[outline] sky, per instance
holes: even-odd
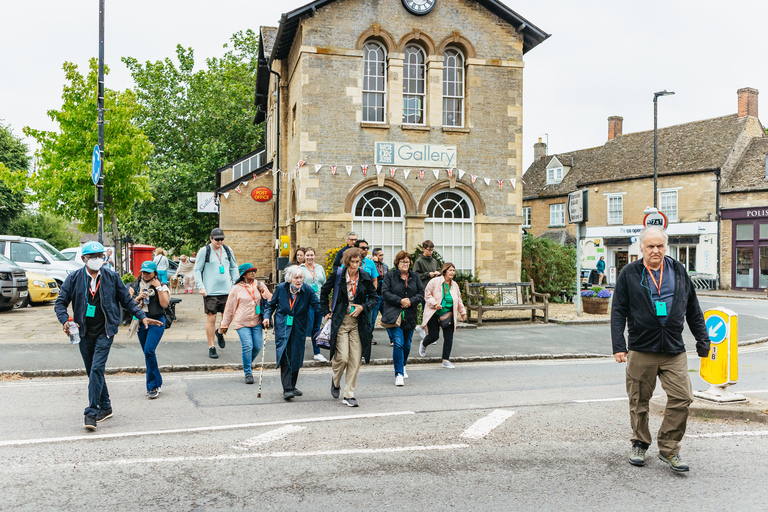
[[[768,2],[757,0],[649,0],[621,2],[614,0],[503,0],[510,8],[552,36],[524,56],[523,131],[523,155],[524,169],[533,161],[533,145],[541,136],[549,145],[549,154],[599,146],[607,140],[608,116],[624,116],[623,133],[653,129],[653,93],[665,89],[677,94],[659,99],[659,127],[732,114],[737,111],[737,88],[751,87],[764,91],[764,101],[768,103],[768,67],[766,63],[766,38],[760,26],[768,17]],[[7,0],[0,2],[0,122],[10,125],[16,135],[23,137],[23,126],[55,131],[56,127],[45,112],[60,108],[64,76],[61,65],[66,61],[75,62],[85,74],[89,58],[98,56],[98,0],[41,0],[22,2]],[[176,44],[194,48],[198,65],[203,67],[205,58],[224,54],[223,46],[234,32],[264,25],[277,26],[282,13],[304,5],[310,0],[125,0],[118,2],[106,0],[105,63],[112,69],[104,81],[110,89],[132,88],[132,78],[119,58],[130,55],[142,62],[174,57]],[[33,150],[35,140],[24,138]]]

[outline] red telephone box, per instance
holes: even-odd
[[[131,273],[136,277],[140,276],[141,266],[143,262],[153,259],[153,252],[156,248],[153,246],[137,244],[132,246],[131,261]]]

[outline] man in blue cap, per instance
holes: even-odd
[[[89,380],[88,390],[89,404],[85,410],[84,425],[86,429],[95,430],[99,422],[112,416],[112,410],[104,375],[106,363],[113,340],[122,319],[122,307],[143,322],[145,327],[152,325],[163,326],[162,322],[147,317],[131,298],[119,275],[103,266],[104,258],[104,247],[99,242],[88,242],[83,247],[81,253],[85,267],[70,274],[62,285],[54,307],[55,312],[66,334],[70,336],[68,305],[72,305],[72,316],[79,329],[80,342],[79,346]]]

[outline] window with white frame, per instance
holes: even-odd
[[[607,195],[608,207],[608,218],[607,220],[608,224],[623,224],[623,195]]]
[[[403,124],[414,124],[423,125],[425,121],[426,72],[425,57],[424,51],[419,47],[415,45],[410,45],[405,47],[404,53],[403,76]]]
[[[556,204],[550,204],[550,226],[565,226],[565,203],[560,203]]]
[[[386,118],[385,111],[386,84],[387,80],[386,73],[386,53],[382,45],[374,41],[369,41],[364,46],[362,102],[363,112],[363,121],[367,122],[384,123]]]
[[[366,190],[357,197],[353,209],[353,217],[352,230],[358,233],[359,238],[368,240],[370,247],[381,247],[385,254],[385,260],[390,266],[396,254],[405,248],[405,207],[400,197],[393,191],[381,188],[375,188]]]
[[[443,126],[452,127],[464,127],[464,56],[457,48],[447,48],[444,53],[443,84]]]
[[[425,221],[424,230],[425,238],[434,242],[436,251],[442,255],[444,261],[451,261],[458,271],[474,272],[474,209],[469,199],[463,194],[455,190],[443,190],[438,192],[428,201],[426,211],[428,217]]]
[[[678,190],[659,190],[659,208],[666,216],[669,222],[678,222]]]
[[[563,169],[564,168],[560,167],[553,168],[547,169],[547,184],[557,184],[561,182],[563,178]]]
[[[522,208],[523,220],[523,227],[526,228],[530,228],[531,226],[531,207],[524,207]]]

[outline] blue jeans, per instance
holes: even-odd
[[[321,353],[320,349],[316,343],[313,335],[319,331],[321,327],[322,315],[318,315],[315,319],[315,313],[314,309],[310,308],[308,316],[308,325],[310,329],[308,334],[312,340],[313,354],[317,355]]]
[[[377,321],[378,314],[383,304],[383,299],[380,295],[378,302],[372,309],[370,313],[370,321],[372,332],[375,327],[376,319]]]
[[[162,378],[159,368],[155,351],[163,335],[165,329],[164,325],[165,321],[164,317],[158,319],[163,322],[163,326],[152,326],[145,328],[141,322],[137,331],[137,335],[144,354],[146,366],[146,383],[147,391],[162,387]]]
[[[410,351],[412,338],[414,330],[403,330],[400,326],[393,328],[387,328],[387,331],[394,345],[393,348],[393,358],[395,371],[395,375],[403,375],[405,366],[407,362]]]
[[[263,328],[261,324],[254,327],[243,327],[236,330],[241,342],[243,368],[245,375],[252,374],[252,364],[263,347]]]
[[[113,337],[108,337],[104,334],[97,337],[82,337],[79,346],[81,354],[89,380],[88,389],[89,406],[85,409],[84,414],[91,416],[96,416],[100,409],[111,409],[111,404],[104,374],[107,360],[111,346],[113,341]]]

